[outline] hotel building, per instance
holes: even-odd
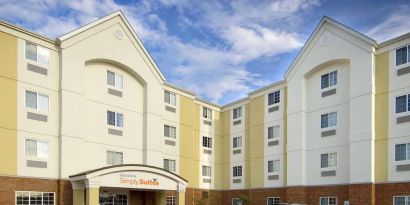
[[[313,205],[410,205],[410,33],[380,43],[328,17],[323,18],[285,74],[283,80],[251,92],[246,98],[221,106],[199,99],[194,93],[168,83],[121,12],[116,12],[52,40],[5,22],[0,22],[0,167],[0,205],[131,205],[148,204],[152,205],[235,204],[271,205],[277,203],[295,203]]]

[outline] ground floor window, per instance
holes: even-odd
[[[320,205],[337,205],[337,198],[335,197],[320,197]]]
[[[100,194],[99,200],[99,204],[102,205],[127,205],[127,204],[128,198],[127,200],[127,195],[123,194],[108,194],[104,195]]]
[[[272,205],[281,203],[280,202],[280,198],[278,197],[268,197],[267,200],[267,205]]]
[[[394,198],[394,205],[410,205],[410,196],[397,196],[395,197]]]
[[[166,196],[166,205],[176,205],[176,203],[175,196]]]
[[[55,203],[55,194],[50,192],[33,192],[21,191],[17,191],[16,194],[16,205],[54,205]]]
[[[241,199],[237,198],[232,198],[232,205],[242,205],[243,203]]]

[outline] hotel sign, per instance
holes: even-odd
[[[160,184],[160,182],[158,178],[143,178],[139,177],[135,174],[120,174],[120,179],[119,177],[120,184],[123,184],[130,185],[138,187],[139,185],[152,186],[159,186]]]
[[[178,186],[178,182],[173,179],[161,174],[157,173],[141,171],[127,171],[125,172],[116,172],[101,176],[99,180],[101,186],[112,187],[124,188],[139,189],[145,189],[166,190],[176,190]]]

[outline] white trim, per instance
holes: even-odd
[[[338,198],[335,196],[329,196],[327,197],[320,197],[319,200],[319,205],[323,205],[321,203],[321,199],[324,198],[328,198],[328,203],[330,198],[335,198],[336,200],[336,205],[338,205]],[[329,205],[329,203],[327,204]]]
[[[41,193],[42,195],[42,204],[43,202],[43,194],[46,193],[52,193],[53,195],[53,204],[55,205],[57,200],[57,197],[56,192],[50,192],[34,191],[14,191],[15,199],[15,203],[13,204],[17,205],[17,193],[20,192],[27,192],[29,193],[29,197],[31,193]],[[30,203],[30,198],[29,200],[29,205]]]

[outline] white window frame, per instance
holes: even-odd
[[[271,205],[269,203],[269,199],[273,199],[273,203],[274,201],[273,205],[274,204],[280,203],[280,197],[267,197],[267,201],[266,204],[269,205]],[[278,201],[279,202],[275,203],[276,199]]]
[[[117,72],[111,70],[107,70],[106,77],[106,82],[107,86],[108,86],[116,90],[123,91],[124,87],[124,76],[121,74],[120,74]],[[108,82],[108,72],[114,73],[114,85],[110,85]],[[117,85],[118,84],[117,80],[117,76],[122,78],[121,82],[122,80],[121,86]]]
[[[330,152],[326,153],[321,153],[320,156],[320,168],[323,170],[333,170],[337,169],[339,163],[339,159],[338,152]],[[336,159],[335,163],[336,161],[336,165],[332,166],[329,166],[329,155],[331,154],[335,154],[336,156],[335,161]],[[324,155],[327,154],[327,156],[328,166],[326,167],[322,167],[322,155]]]
[[[27,41],[25,41],[24,48],[24,56],[25,60],[26,60],[38,63],[39,64],[47,66],[45,68],[46,70],[48,66],[49,66],[51,62],[50,53],[50,49],[47,48],[39,45],[33,42]],[[27,43],[32,44],[36,46],[36,60],[34,60],[27,58],[26,54],[27,50]],[[48,55],[48,63],[45,63],[39,62],[39,54],[38,50],[39,48],[45,50],[43,51],[47,51]]]
[[[212,109],[211,109],[208,107],[203,106],[202,109],[202,118],[209,120],[212,120],[213,118],[213,113]],[[204,116],[205,110],[206,112],[206,116]]]
[[[50,96],[44,93],[31,90],[27,89],[26,89],[24,93],[24,104],[25,108],[32,109],[30,110],[34,110],[44,113],[48,113],[50,110]],[[32,92],[36,94],[36,101],[37,107],[35,108],[31,108],[27,106],[27,98],[26,93],[28,92]],[[39,95],[42,95],[47,96],[48,100],[48,109],[46,110],[39,109],[38,103],[39,101]]]
[[[268,141],[272,141],[278,139],[280,139],[281,133],[280,125],[273,125],[268,127],[267,135],[267,139]],[[269,129],[272,128],[272,138],[268,138],[270,137],[269,134]],[[278,130],[278,136],[275,136],[275,128],[279,129]]]
[[[176,107],[176,103],[177,99],[176,100],[177,96],[176,93],[172,92],[168,90],[164,90],[164,103],[170,106],[175,107]],[[169,98],[168,100],[166,94],[169,93]],[[166,101],[169,100],[169,102]]]
[[[268,108],[271,107],[272,107],[280,103],[281,101],[281,90],[276,90],[267,94],[267,102]],[[279,101],[277,102],[275,102],[275,95],[278,91],[279,93]],[[273,94],[271,95],[273,95],[273,103],[271,104],[269,104],[269,95]]]
[[[168,171],[171,172],[176,172],[177,163],[175,159],[168,158],[164,158],[163,161],[163,169]],[[166,161],[168,161],[168,169],[166,169]],[[175,164],[172,166],[170,166],[171,163],[169,162],[173,162]],[[172,168],[174,169],[169,169]]]
[[[29,194],[29,199],[28,204],[30,205],[30,197],[31,193],[41,193],[42,195],[42,204],[44,204],[44,194],[51,194],[49,193],[53,194],[53,199],[54,197],[53,204],[54,205],[55,205],[57,200],[57,197],[55,192],[49,192],[33,191],[15,191],[15,205],[17,205],[17,195],[18,193],[22,193],[25,192]]]
[[[243,175],[243,166],[241,165],[235,165],[237,166],[233,166],[232,169],[232,177],[235,178],[241,178]],[[240,166],[241,174],[240,176],[238,175],[239,171],[238,172]],[[235,172],[235,168],[236,168],[236,172]],[[235,174],[236,173],[237,176],[235,176]]]
[[[24,143],[24,156],[27,158],[31,158],[35,159],[33,158],[40,159],[49,159],[50,157],[50,153],[51,153],[50,149],[50,144],[48,140],[37,139],[33,138],[25,138]],[[36,156],[28,156],[26,152],[26,141],[29,140],[36,141]],[[48,147],[48,150],[47,155],[48,156],[44,157],[39,156],[39,151],[38,147],[39,142],[43,142],[47,143]]]
[[[394,148],[393,146],[394,154],[394,162],[397,163],[406,163],[410,162],[410,142],[396,142],[398,143],[394,143]],[[400,144],[405,144],[406,146],[406,159],[404,160],[396,160],[396,146],[398,145],[402,145]]]
[[[323,199],[327,198],[328,199],[328,203],[329,202],[331,198],[335,198],[336,200],[336,204],[335,205],[339,204],[338,203],[338,198],[334,196],[330,196],[328,197],[320,197],[319,200],[319,205],[323,205],[321,203],[321,199]],[[329,204],[330,203],[326,204],[329,205]]]
[[[232,140],[232,147],[234,150],[239,149],[243,148],[242,147],[242,136],[236,136],[238,137],[233,137]],[[241,146],[239,146],[234,147],[234,140],[236,139],[240,139],[238,140],[240,141],[237,140],[237,144],[238,145],[238,144]],[[239,144],[238,142],[239,142],[241,142]]]
[[[281,160],[279,159],[270,159],[272,160],[268,160],[267,165],[267,173],[270,174],[276,174],[280,173],[281,169]],[[272,162],[272,171],[269,170],[269,162]],[[275,162],[278,162],[278,170],[275,170]]]
[[[174,196],[166,196],[166,205],[176,205],[176,197]]]
[[[124,164],[124,153],[119,151],[110,150],[106,150],[106,163],[107,165],[112,166]],[[111,153],[115,155],[116,157],[119,154],[121,154],[121,163],[113,163],[111,164],[108,159],[109,153]]]
[[[208,149],[210,149],[210,151],[213,147],[213,138],[211,137],[206,136],[202,136],[202,143],[201,143],[203,148]],[[206,145],[208,146],[204,146],[204,140],[206,141]]]
[[[107,110],[107,114],[106,119],[107,117],[106,121],[107,125],[114,128],[114,127],[118,129],[123,129],[124,127],[125,122],[124,118],[124,114],[122,113],[110,110]],[[108,112],[113,112],[114,114],[115,125],[110,125],[108,121]],[[122,115],[122,126],[118,126],[118,115]]]
[[[337,128],[339,121],[339,115],[337,111],[332,111],[330,112],[324,113],[320,115],[320,127],[322,131],[326,130],[333,129]],[[330,127],[329,123],[330,124],[329,116],[334,113],[335,113],[336,117],[336,123],[335,125],[331,125]],[[322,127],[322,117],[323,115],[327,115],[327,127]]]
[[[173,140],[175,141],[177,137],[177,130],[176,126],[173,126],[168,124],[164,124],[164,135],[163,133],[164,137],[167,137],[165,138]],[[166,136],[166,134],[165,130],[168,126],[169,131],[168,131],[170,135],[171,136]],[[173,128],[175,131],[175,135],[173,138],[172,133],[171,135]]]
[[[338,70],[334,70],[326,73],[321,74],[320,77],[320,87],[321,91],[324,91],[332,89],[336,87],[339,83],[339,74]],[[327,75],[329,76],[328,79],[328,86],[322,88],[322,76],[325,76],[323,75]],[[336,84],[332,85],[330,85],[331,80],[330,75],[331,74],[333,73],[336,73]]]
[[[397,197],[398,198],[405,198],[405,204],[408,205],[406,204],[410,203],[410,195],[404,195],[400,196],[394,196],[393,199],[393,203],[391,204],[396,205],[395,202]]]
[[[409,104],[410,99],[409,96],[410,98],[410,93],[404,93],[406,94],[401,94],[394,96],[394,109],[393,111],[396,116],[408,115],[410,113]],[[406,96],[406,111],[397,113],[396,111],[397,107],[396,108],[397,104],[397,98],[399,97],[403,97],[401,96]]]
[[[212,166],[210,165],[205,165],[203,164],[201,168],[201,173],[202,177],[207,178],[211,178],[212,176]],[[209,169],[209,175],[210,176],[206,175],[204,175],[204,168],[207,169]],[[205,170],[205,173],[206,174],[206,173],[208,170]]]
[[[403,46],[402,46],[394,49],[394,65],[396,69],[400,68],[405,67],[410,64],[410,44],[408,44]],[[399,65],[397,65],[397,50],[404,48],[405,47],[407,47],[407,62]]]
[[[232,116],[233,120],[235,120],[242,119],[243,113],[242,114],[243,109],[242,111],[242,106],[240,107],[234,108],[232,111]],[[235,110],[237,114],[235,117]]]

